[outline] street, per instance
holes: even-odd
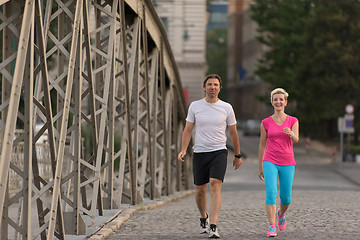
[[[287,229],[283,232],[278,231],[277,239],[360,239],[360,187],[338,174],[328,166],[331,161],[330,156],[313,150],[309,155],[305,150],[304,144],[296,144],[294,148],[297,163],[292,195],[292,202],[286,215],[287,219]],[[257,176],[258,171],[257,154],[259,136],[253,136],[245,137],[240,134],[241,151],[246,153],[248,158],[244,160],[240,169],[236,171],[232,168],[233,153],[229,150],[228,161],[228,167],[222,191],[223,202],[218,222],[218,227],[222,239],[265,239],[268,226],[264,205],[265,201],[265,185]],[[199,215],[193,194],[185,198],[170,203],[155,210],[139,211],[127,221],[115,232],[106,239],[124,239],[206,239],[207,235],[198,235],[199,221]]]

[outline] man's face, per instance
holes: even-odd
[[[220,83],[218,79],[216,78],[209,78],[206,82],[204,89],[206,93],[206,96],[212,98],[217,98],[220,91]]]

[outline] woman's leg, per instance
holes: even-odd
[[[263,164],[263,170],[265,182],[266,192],[266,198],[265,207],[268,219],[270,225],[275,224],[276,203],[277,189],[277,181],[278,171],[276,165],[270,162],[264,161]]]
[[[280,195],[280,216],[284,215],[288,208],[291,202],[291,195],[293,182],[295,170],[295,166],[278,166],[279,171],[279,175]]]
[[[267,205],[266,203],[265,208],[266,211],[269,224],[270,225],[271,225],[275,224],[276,218],[276,207],[275,203],[274,205]]]

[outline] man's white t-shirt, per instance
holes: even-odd
[[[192,102],[189,107],[187,116],[186,121],[194,123],[195,133],[195,143],[193,149],[195,153],[204,152],[209,152],[224,149],[226,149],[226,141],[227,139],[225,131],[227,126],[236,125],[236,120],[235,115],[232,107],[230,104],[220,100],[214,103],[208,103],[205,98]]]

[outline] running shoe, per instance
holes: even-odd
[[[276,230],[275,224],[271,225],[270,225],[268,230],[267,237],[273,237],[277,236],[277,228]]]
[[[200,234],[204,233],[208,233],[209,232],[209,228],[210,222],[209,224],[209,219],[208,214],[206,218],[200,218],[200,231],[199,229]]]
[[[280,216],[280,210],[279,208],[277,212],[278,214],[278,227],[280,231],[282,231],[286,229],[286,219],[285,214],[282,216]]]
[[[210,227],[209,238],[220,238],[220,235],[217,228],[215,224],[211,224]]]

